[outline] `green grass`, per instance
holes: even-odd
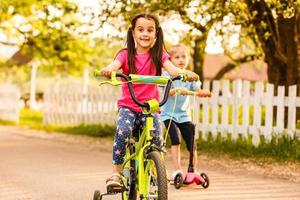
[[[21,109],[20,114],[20,118],[19,125],[24,126],[26,126],[37,129],[42,129],[42,112],[40,111],[36,111],[28,109]]]
[[[207,140],[199,139],[197,147],[199,151],[205,152],[216,155],[220,155],[225,154],[229,155],[235,158],[253,158],[262,160],[266,159],[270,159],[275,160],[279,162],[289,161],[294,162],[300,162],[300,139],[293,139],[286,135],[281,137],[273,136],[270,142],[265,141],[264,137],[261,137],[260,144],[256,147],[252,145],[252,137],[244,138],[240,135],[237,140],[233,140],[231,136],[224,138],[219,134],[215,139],[209,133]]]
[[[86,135],[94,137],[112,137],[114,134],[115,127],[114,126],[102,125],[98,125],[94,124],[96,125],[82,125],[70,127],[49,126],[45,126],[44,129],[45,130],[49,132],[59,132],[77,135]]]
[[[0,125],[16,125],[16,123],[11,121],[4,120],[0,119]]]
[[[42,112],[40,111],[36,111],[28,109],[22,109],[20,112],[20,119],[18,125],[21,126],[25,126],[33,129],[44,130],[48,132],[59,132],[72,134],[79,135],[86,135],[94,137],[111,137],[113,136],[115,127],[114,126],[102,125],[97,124],[91,125],[66,126],[43,126],[42,123]],[[15,122],[0,120],[0,124],[3,125],[17,125]]]

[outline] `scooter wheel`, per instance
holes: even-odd
[[[183,184],[183,175],[180,173],[176,175],[174,179],[174,185],[176,189],[179,189]]]
[[[204,173],[201,173],[200,176],[205,180],[203,181],[205,182],[201,183],[202,187],[206,189],[207,188],[209,187],[209,180],[208,176]]]
[[[99,190],[96,190],[94,193],[94,195],[93,200],[100,200],[101,196],[101,194]]]

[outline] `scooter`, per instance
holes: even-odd
[[[195,134],[193,134],[192,137],[192,143],[189,160],[189,164],[187,172],[184,176],[181,172],[175,175],[174,181],[174,185],[176,189],[180,189],[183,185],[183,184],[188,185],[195,183],[195,184],[200,185],[204,188],[208,188],[209,184],[209,180],[208,176],[204,173],[199,174],[195,172],[193,164],[194,150],[194,148],[197,148],[194,145],[194,138]]]

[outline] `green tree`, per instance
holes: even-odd
[[[297,84],[300,92],[299,56],[299,50],[300,33],[299,0],[281,0],[277,1],[269,0],[247,0],[239,1],[233,0],[211,1],[171,0],[161,1],[139,0],[134,1],[116,0],[114,4],[109,1],[102,2],[104,6],[102,18],[106,23],[111,19],[120,19],[120,15],[127,20],[134,13],[149,11],[165,16],[173,14],[179,14],[183,22],[191,26],[189,38],[194,50],[193,52],[194,70],[203,78],[202,66],[203,62],[204,51],[209,30],[217,23],[222,23],[225,17],[229,16],[232,20],[232,24],[241,26],[241,42],[246,41],[245,45],[253,49],[249,52],[245,53],[244,48],[236,49],[232,51],[225,48],[225,52],[233,61],[227,65],[219,72],[215,78],[221,78],[227,72],[244,62],[262,57],[268,65],[268,76],[269,82],[278,85],[290,85]],[[221,30],[220,34],[225,34]],[[240,52],[238,56],[236,52]],[[233,56],[234,52],[237,55]]]
[[[272,1],[268,0],[262,1],[254,0],[245,0],[245,2],[249,11],[249,16],[247,21],[245,22],[252,26],[256,34],[256,36],[264,53],[265,62],[268,64],[268,76],[269,82],[275,84],[275,86],[282,85],[286,86],[293,85],[298,85],[298,94],[300,94],[300,56],[299,52],[300,46],[300,13],[299,11],[300,1],[292,1],[294,0],[286,1],[281,0],[279,1]]]
[[[45,0],[41,1],[37,0],[1,0],[0,9],[0,33],[7,35],[5,40],[0,42],[1,44],[16,46],[19,48],[18,54],[27,58],[27,62],[33,59],[40,61],[42,69],[54,72],[59,72],[66,71],[77,75],[88,63],[92,55],[92,47],[90,46],[89,29],[84,27],[85,23],[82,22],[81,17],[77,4],[67,0]],[[12,65],[19,64],[12,60],[6,64]]]

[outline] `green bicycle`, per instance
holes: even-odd
[[[151,134],[153,127],[153,113],[159,110],[160,107],[166,103],[171,86],[173,80],[183,80],[185,76],[181,75],[171,79],[163,76],[148,76],[131,74],[128,76],[121,73],[113,72],[111,76],[111,81],[106,81],[103,83],[109,83],[113,85],[117,85],[127,83],[132,98],[136,104],[142,107],[144,116],[146,114],[146,120],[145,124],[141,124],[135,128],[127,142],[126,151],[123,166],[122,175],[123,187],[107,187],[107,193],[101,194],[99,190],[94,191],[94,200],[101,200],[103,196],[122,193],[122,199],[126,200],[147,199],[164,200],[168,199],[168,184],[165,165],[164,164],[162,147],[157,146],[154,141],[156,139]],[[146,102],[140,102],[135,96],[132,82],[137,83],[145,83],[166,85],[163,98],[160,103],[156,99],[152,99]],[[126,82],[117,81],[117,77],[123,78]],[[99,76],[100,72],[96,70],[95,75]]]

